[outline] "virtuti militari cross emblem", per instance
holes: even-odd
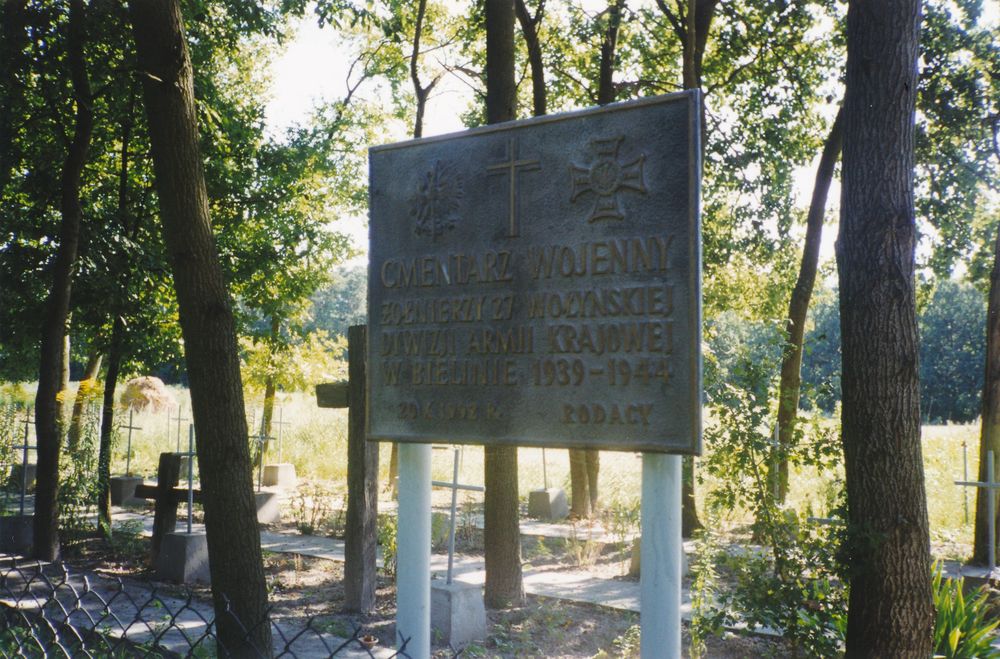
[[[597,158],[588,166],[571,164],[572,190],[570,201],[574,201],[582,195],[592,191],[596,196],[595,205],[588,219],[589,223],[605,220],[621,221],[626,217],[620,206],[618,192],[629,190],[645,194],[647,190],[643,178],[643,169],[645,154],[640,154],[629,162],[623,163],[619,161],[618,152],[624,135],[612,138],[591,140]]]

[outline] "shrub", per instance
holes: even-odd
[[[990,607],[988,601],[989,594],[985,587],[980,587],[966,597],[963,590],[964,578],[952,579],[944,577],[940,564],[935,567],[932,583],[934,604],[937,613],[934,635],[934,656],[955,659],[977,658],[992,659],[1000,658],[1000,650],[991,646],[994,637],[993,632],[1000,624],[1000,620],[987,621]]]

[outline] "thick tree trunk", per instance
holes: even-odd
[[[816,277],[828,193],[842,146],[842,111],[839,111],[824,144],[817,172],[809,210],[807,216],[807,226],[802,258],[796,284],[791,295],[786,326],[787,341],[784,347],[780,373],[779,391],[777,460],[769,463],[778,465],[778,469],[769,471],[769,491],[775,493],[776,502],[780,504],[786,500],[788,485],[788,455],[795,442],[795,428],[801,389],[801,368],[805,328],[808,309]]]
[[[112,434],[114,425],[115,393],[120,370],[126,328],[122,316],[117,314],[113,323],[111,340],[108,353],[108,362],[103,397],[103,413],[100,432],[97,472],[97,498],[98,530],[101,535],[110,540],[112,533],[110,485],[110,470],[112,450]]]
[[[538,116],[545,115],[547,111],[547,90],[545,84],[544,66],[541,46],[537,29],[544,12],[545,0],[539,0],[537,12],[533,17],[529,14],[525,0],[514,0],[516,16],[521,27],[527,51],[532,80],[533,115]]]
[[[847,542],[850,588],[846,655],[853,657],[930,657],[934,614],[930,584],[929,534],[920,440],[918,345],[915,307],[914,254],[916,237],[913,200],[914,124],[920,0],[884,0],[880,2],[850,1],[848,10],[846,91],[843,109],[844,133],[840,234],[837,245],[842,339],[842,440],[844,445],[848,512]]]
[[[521,562],[518,489],[517,447],[486,446],[484,454],[485,482],[485,507],[484,554],[486,575],[484,599],[488,608],[501,608],[520,605],[524,599]],[[516,91],[514,75],[514,12],[511,0],[486,0],[485,10],[487,37],[486,76],[487,80],[486,109],[488,123],[498,123],[515,119]]]
[[[984,481],[988,478],[996,480],[1000,472],[997,467],[1000,463],[1000,230],[999,228],[994,248],[994,262],[990,280],[986,334],[985,368],[982,401],[981,431],[979,451],[979,480]],[[989,560],[987,496],[997,497],[996,493],[980,489],[977,494],[973,560],[984,565]],[[987,474],[987,451],[993,451],[995,466],[994,474]],[[1000,514],[994,522],[1000,521]]]
[[[0,195],[2,195],[17,161],[14,148],[16,128],[14,118],[18,112],[24,95],[23,87],[18,78],[25,64],[24,52],[28,44],[27,18],[27,0],[5,0],[0,7],[0,89],[4,90],[0,97]]]
[[[102,361],[102,355],[100,349],[94,348],[88,358],[84,373],[75,396],[70,421],[67,432],[67,449],[72,452],[77,449],[82,435],[83,419],[83,414],[87,399],[88,389],[98,377]]]
[[[718,0],[686,0],[686,11],[682,9],[683,5],[679,0],[676,4],[677,10],[671,7],[668,0],[657,0],[657,5],[670,23],[676,36],[682,47],[682,81],[685,89],[702,88],[702,63],[712,23],[718,4]],[[693,457],[685,456],[682,463],[682,535],[686,538],[692,537],[703,526],[698,517],[695,494],[695,466]],[[702,161],[707,143],[707,123],[705,119],[705,104],[702,104],[701,113],[702,140],[701,138]]]
[[[200,151],[192,72],[178,0],[129,0],[141,76],[163,232],[174,277],[197,437],[197,453],[204,503],[213,595],[221,644],[233,657],[271,655],[271,631],[267,615],[267,597],[253,491],[251,463],[235,328],[230,299],[214,244]]]
[[[61,226],[54,267],[53,282],[47,301],[41,339],[39,379],[35,405],[38,454],[35,509],[33,532],[33,555],[40,560],[55,560],[58,556],[58,476],[60,447],[61,405],[56,397],[62,386],[62,375],[73,274],[78,249],[82,210],[79,196],[82,173],[87,158],[93,125],[90,90],[84,55],[86,10],[83,0],[71,0],[68,27],[67,58],[76,109],[74,133],[63,168],[61,180]]]

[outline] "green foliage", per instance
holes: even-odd
[[[84,407],[82,430],[79,442],[74,449],[64,448],[64,454],[60,462],[59,488],[57,502],[59,514],[59,523],[64,547],[69,547],[89,534],[93,528],[92,519],[96,511],[97,483],[96,473],[99,438],[99,430],[100,408],[95,404],[89,404]]]
[[[344,357],[346,350],[346,339],[342,337],[330,338],[320,329],[305,335],[300,341],[288,344],[277,350],[271,344],[264,342],[255,343],[249,338],[240,338],[240,345],[243,359],[242,374],[245,387],[252,392],[261,392],[269,381],[274,382],[278,389],[289,391],[302,391],[311,389],[318,383],[347,378],[347,363]]]
[[[387,576],[396,575],[398,553],[397,552],[397,519],[394,515],[379,514],[377,521],[377,527],[378,543],[382,551],[383,569]]]
[[[996,118],[1000,112],[1000,32],[996,21],[982,20],[983,4],[980,0],[934,1],[925,2],[920,40],[922,66],[918,83],[915,186],[917,217],[928,224],[933,250],[923,250],[929,257],[927,264],[938,279],[947,279],[956,263],[972,261],[971,275],[976,279],[985,280],[992,263],[992,244],[995,238],[997,210],[996,189],[1000,174],[1000,161],[996,153]],[[992,213],[992,220],[982,224],[979,214],[985,210],[987,219]]]
[[[748,547],[738,551],[717,548],[714,538],[702,542],[697,564],[695,585],[704,591],[693,596],[699,604],[697,643],[707,634],[735,624],[776,629],[799,650],[810,656],[829,656],[838,652],[845,630],[847,589],[839,556],[843,528],[837,525],[819,526],[807,522],[792,509],[778,506],[768,486],[767,472],[784,456],[792,468],[809,468],[821,473],[836,473],[841,457],[835,434],[818,419],[802,418],[797,426],[797,441],[789,447],[777,447],[773,440],[776,364],[761,356],[761,347],[739,342],[724,344],[728,353],[717,361],[726,363],[725,377],[706,378],[711,421],[704,430],[708,452],[702,471],[715,487],[705,496],[708,517],[715,520],[741,509],[753,513],[752,536],[764,548]],[[715,572],[725,573],[728,587],[723,588]]]
[[[975,420],[980,413],[984,355],[984,329],[986,321],[985,297],[970,284],[961,280],[941,279],[931,289],[929,298],[919,311],[920,349],[921,410],[928,423],[951,422],[965,423]],[[822,295],[811,314],[813,325],[806,335],[802,369],[803,382],[810,395],[803,400],[806,406],[815,405],[828,413],[833,412],[840,397],[840,324],[839,307],[835,296]]]
[[[719,579],[719,575],[715,559],[719,554],[719,547],[715,544],[716,536],[703,530],[697,533],[695,555],[690,567],[691,577],[690,595],[692,616],[691,620],[689,653],[692,659],[702,659],[707,656],[706,639],[711,635],[720,636],[724,630],[714,608]],[[712,527],[711,519],[707,526]]]
[[[811,525],[791,515],[777,517],[767,528],[770,551],[749,549],[740,553],[722,549],[713,554],[698,555],[699,570],[695,584],[699,592],[693,596],[699,603],[696,638],[700,641],[709,633],[720,633],[724,627],[745,624],[751,629],[762,627],[778,631],[804,656],[837,656],[841,651],[846,632],[848,587],[838,553],[842,528]],[[715,570],[725,575],[726,588],[721,585],[723,579],[715,580]]]
[[[993,618],[988,589],[981,587],[967,595],[963,591],[964,578],[944,578],[942,569],[939,563],[934,569],[932,583],[936,617],[934,633],[934,656],[952,659],[995,659],[1000,657],[1000,651],[991,645],[995,639],[994,631],[1000,622]]]
[[[307,330],[325,329],[332,336],[347,336],[348,326],[365,323],[367,319],[367,269],[363,266],[337,266],[333,271],[329,282],[314,293],[311,299],[312,305],[309,322],[305,325]]]
[[[970,284],[945,279],[938,283],[929,302],[919,316],[921,411],[929,421],[969,422],[980,416],[984,357],[984,328],[986,324],[986,299]]]
[[[310,481],[299,484],[291,501],[291,507],[292,517],[299,532],[305,535],[317,535],[323,532],[323,529],[331,523],[335,499],[335,493],[327,486],[319,482]]]

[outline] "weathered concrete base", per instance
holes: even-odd
[[[33,463],[29,463],[25,465],[19,463],[11,465],[10,475],[5,488],[11,491],[20,492],[22,487],[22,467],[27,477],[26,480],[26,487],[25,492],[30,493],[34,492],[36,476],[37,465]]]
[[[207,537],[205,533],[169,533],[164,536],[159,555],[156,562],[155,573],[156,578],[181,583],[191,583],[195,582],[210,583],[209,560],[207,542]]]
[[[265,524],[274,524],[280,522],[281,516],[278,493],[267,491],[255,492],[255,497],[258,523]]]
[[[264,486],[276,486],[286,488],[294,488],[297,483],[297,479],[294,465],[290,463],[280,463],[278,464],[264,465],[262,481]]]
[[[0,551],[23,556],[30,556],[33,544],[33,515],[12,515],[0,517]]]
[[[120,506],[127,505],[136,505],[135,492],[137,486],[143,482],[142,477],[132,476],[113,476],[110,480],[110,493],[112,505]]]
[[[481,586],[455,582],[448,584],[442,581],[431,581],[431,628],[432,638],[435,643],[450,644],[452,648],[458,650],[472,641],[487,638],[487,622]]]
[[[641,553],[640,549],[641,541],[641,536],[637,536],[633,540],[631,551],[631,557],[629,569],[629,576],[636,577],[641,576]],[[681,551],[681,578],[689,576],[689,563],[686,553]]]
[[[532,490],[529,494],[528,517],[546,520],[559,520],[568,516],[569,510],[567,499],[564,490],[556,488]]]

